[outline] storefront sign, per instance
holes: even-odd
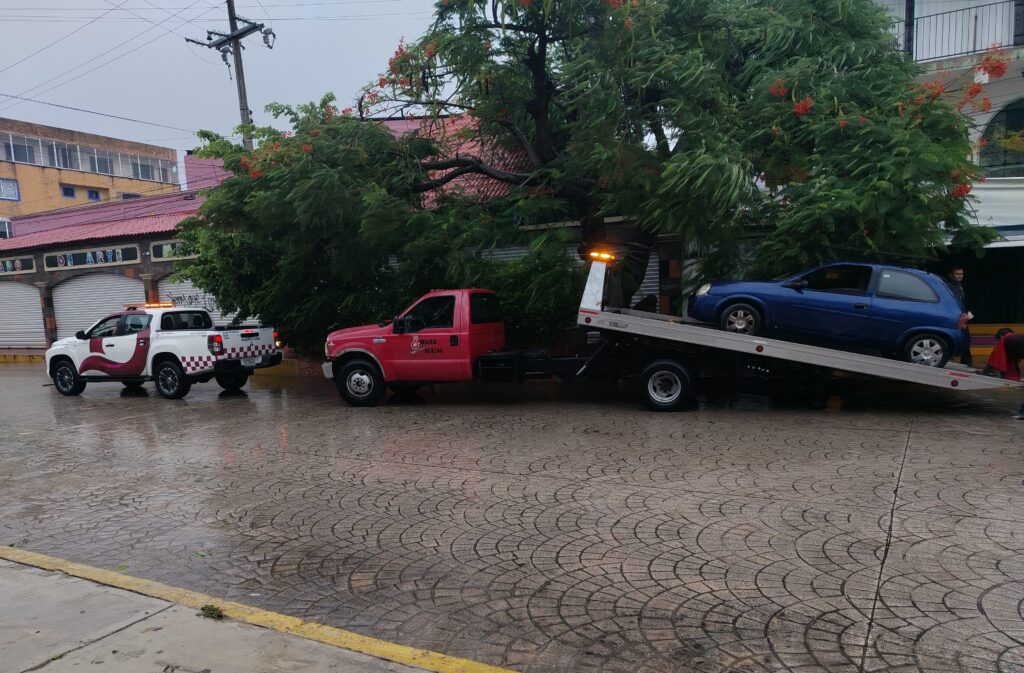
[[[30,256],[22,257],[0,258],[0,275],[18,274],[25,273],[30,273],[34,271],[34,258]]]
[[[160,241],[151,243],[151,259],[154,261],[166,261],[180,259],[192,259],[198,255],[186,253],[186,245],[183,241],[177,240],[170,240],[168,241]]]
[[[46,254],[44,258],[44,269],[49,270],[64,270],[82,267],[94,267],[133,264],[139,263],[140,259],[139,249],[137,245],[108,247],[99,247],[92,249]]]

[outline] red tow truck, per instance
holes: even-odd
[[[589,253],[591,266],[577,315],[577,326],[599,337],[583,354],[555,357],[542,352],[506,350],[505,329],[497,294],[487,289],[436,290],[425,295],[391,322],[332,331],[325,343],[324,376],[334,381],[341,396],[352,406],[372,406],[381,400],[388,387],[397,392],[411,391],[424,384],[455,381],[512,382],[555,377],[566,380],[586,375],[610,380],[638,379],[645,403],[655,411],[679,410],[692,404],[701,380],[736,376],[791,379],[796,386],[820,387],[829,381],[836,370],[957,390],[1019,388],[1020,383],[984,376],[962,366],[931,367],[879,357],[769,338],[732,333],[684,322],[680,317],[620,308],[614,297],[621,297],[621,280],[612,252],[596,251]]]

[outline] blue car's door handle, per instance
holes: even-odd
[[[853,305],[854,308],[859,309],[867,309],[869,305],[861,303],[857,303]]]

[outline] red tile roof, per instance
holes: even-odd
[[[194,211],[148,216],[112,221],[84,223],[18,236],[8,239],[0,240],[0,252],[14,250],[24,250],[104,239],[127,238],[143,235],[156,234],[172,234],[180,221],[194,214]]]
[[[439,158],[452,158],[460,156],[473,156],[498,169],[510,172],[529,172],[530,164],[525,152],[519,149],[506,149],[480,133],[478,121],[469,114],[442,118],[404,119],[383,120],[383,124],[397,137],[410,133],[418,133],[435,141],[440,146]],[[460,194],[475,201],[484,202],[510,193],[511,185],[480,174],[466,174],[454,179],[439,190],[426,194],[425,205],[428,209],[434,207],[439,194]],[[431,171],[430,179],[442,178],[448,171]]]

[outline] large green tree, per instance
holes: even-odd
[[[884,9],[865,0],[441,0],[433,28],[414,45],[400,45],[387,70],[359,101],[363,114],[404,112],[473,115],[484,135],[528,160],[515,171],[480,156],[449,157],[425,164],[452,177],[477,172],[514,186],[524,200],[543,195],[582,222],[587,235],[600,237],[600,223],[605,216],[627,216],[645,231],[675,234],[704,251],[712,272],[724,272],[746,252],[767,272],[837,257],[927,256],[942,248],[947,237],[972,245],[986,240],[988,231],[968,224],[965,187],[979,172],[969,160],[968,120],[939,97],[941,90],[915,84],[918,68],[898,50]]]
[[[603,239],[605,218],[624,217],[642,237],[668,233],[702,254],[706,275],[790,270],[826,258],[908,258],[933,256],[949,239],[977,246],[991,234],[967,220],[969,183],[979,172],[969,160],[968,120],[944,101],[942,84],[916,85],[917,68],[896,47],[885,11],[867,0],[439,0],[432,28],[415,42],[401,43],[380,75],[348,110],[336,111],[330,98],[297,108],[269,106],[291,128],[257,130],[260,147],[254,154],[211,134],[206,153],[223,157],[235,175],[212,193],[200,214],[184,231],[201,255],[186,273],[217,296],[224,306],[277,323],[292,343],[315,347],[328,325],[382,317],[432,287],[482,284],[519,290],[508,306],[529,341],[545,339],[572,313],[567,289],[579,280],[571,266],[551,262],[563,275],[537,274],[537,261],[566,246],[557,228],[533,239],[535,257],[505,269],[482,258],[487,248],[532,237],[522,227],[575,219],[589,242]],[[397,140],[371,118],[403,114],[424,120],[419,132]],[[461,188],[468,178],[504,186],[481,199]]]

